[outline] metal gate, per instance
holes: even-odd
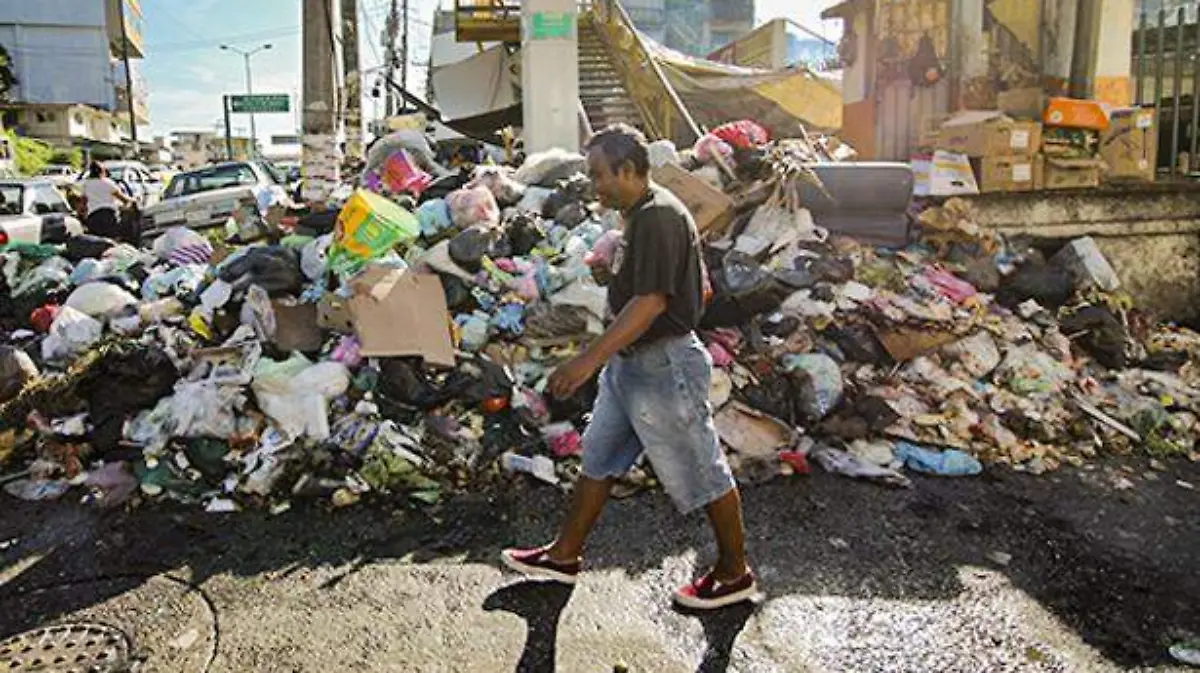
[[[1200,53],[1200,3],[1196,0],[1146,0],[1140,4],[1137,28],[1133,37],[1133,57],[1134,101],[1138,106],[1153,106],[1157,113],[1159,169],[1173,178],[1200,173],[1200,105],[1196,105],[1196,92],[1200,90],[1200,68],[1196,67]]]

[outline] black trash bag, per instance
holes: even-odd
[[[1083,335],[1073,341],[1102,365],[1111,369],[1124,369],[1127,365],[1126,346],[1130,338],[1122,322],[1106,308],[1099,306],[1087,306],[1059,320],[1059,330],[1067,336]]]
[[[576,201],[567,204],[558,210],[555,214],[554,219],[556,223],[569,229],[573,229],[588,220],[591,215],[590,211],[584,203]]]
[[[115,246],[116,242],[109,238],[88,234],[69,237],[62,256],[74,264],[86,259],[93,258],[100,259],[106,251]]]
[[[221,279],[232,284],[237,289],[244,289],[251,285],[258,285],[273,297],[284,295],[299,295],[306,280],[301,268],[298,252],[281,246],[257,246],[248,249],[242,256],[229,263],[220,273]]]
[[[847,258],[827,257],[820,258],[811,260],[808,264],[808,268],[817,281],[822,281],[834,284],[841,284],[854,279],[854,261]],[[802,258],[798,258],[797,263],[801,263]]]
[[[479,226],[474,226],[466,229],[451,239],[448,250],[450,257],[456,264],[469,273],[478,273],[482,267],[482,260],[489,252],[496,239],[495,231]]]
[[[556,219],[560,210],[569,205],[575,203],[583,204],[594,200],[593,186],[590,179],[580,173],[568,179],[558,182],[557,187],[544,201],[541,215],[548,219]]]
[[[465,187],[471,180],[470,171],[460,169],[459,171],[436,179],[423,191],[418,201],[418,205],[434,199],[444,198],[452,192]]]
[[[1024,302],[1032,298],[1045,308],[1053,310],[1063,306],[1071,297],[1073,285],[1069,273],[1057,267],[1034,263],[1027,263],[1001,282],[1000,286],[996,293],[997,302],[1006,308],[1013,309]]]
[[[511,240],[506,231],[500,231],[489,250],[488,255],[491,259],[505,259],[513,256],[513,248]]]
[[[89,421],[93,424],[91,443],[100,452],[116,449],[121,438],[123,425],[129,417],[139,411],[152,407],[162,398],[172,393],[179,374],[167,353],[160,348],[126,344],[120,344],[112,347],[101,355],[99,360],[82,374],[76,384],[77,395],[88,404]]]
[[[791,425],[796,425],[798,420],[794,407],[795,391],[790,380],[785,376],[772,373],[760,378],[760,383],[745,387],[739,395],[746,404],[757,410],[774,417]]]
[[[871,364],[881,364],[889,361],[889,356],[879,341],[874,332],[869,326],[855,323],[841,326],[832,325],[823,331],[823,335],[833,341],[845,357],[850,361]]]
[[[455,312],[466,312],[471,307],[473,300],[470,288],[462,279],[455,275],[439,273],[448,309]]]
[[[318,237],[333,232],[340,212],[337,208],[308,213],[299,218],[296,227],[296,233]]]
[[[541,219],[532,213],[516,211],[514,215],[507,220],[506,224],[508,237],[511,244],[512,254],[518,256],[527,256],[547,235]]]
[[[761,332],[764,336],[785,339],[795,333],[803,323],[799,318],[792,316],[784,316],[776,321],[768,320],[762,320]]]
[[[776,311],[792,290],[781,285],[760,265],[748,255],[734,251],[727,254],[717,267],[712,275],[713,296],[701,319],[701,327],[707,329],[738,326],[747,323],[755,316]]]
[[[477,359],[466,364],[453,374],[467,375],[469,378],[462,390],[456,396],[465,404],[472,407],[481,405],[488,399],[500,397],[509,397],[515,383],[509,376],[503,367],[487,360]]]
[[[999,271],[992,259],[988,258],[973,259],[966,263],[963,272],[956,274],[977,289],[981,293],[993,293],[1000,287],[1001,279]]]
[[[381,370],[379,382],[379,393],[394,402],[424,410],[433,409],[459,397],[466,388],[473,382],[472,378],[460,372],[452,372],[444,383],[436,383],[418,358],[381,358]]]

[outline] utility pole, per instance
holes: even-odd
[[[391,4],[388,18],[386,22],[384,39],[385,47],[385,81],[394,81],[394,71],[396,60],[395,44],[399,30],[399,7],[398,0],[391,0]],[[385,117],[391,117],[395,111],[395,98],[391,85],[386,87],[385,98]]]
[[[118,18],[120,23],[122,46],[122,59],[124,68],[126,84],[126,101],[128,105],[131,144],[135,158],[138,150],[138,142],[136,116],[134,102],[133,80],[130,66],[129,51],[129,43],[126,26],[125,7],[125,0],[118,0]]]
[[[409,0],[402,0],[403,13],[402,20],[402,32],[401,37],[402,41],[401,70],[401,87],[407,94],[408,90],[409,50]],[[407,108],[407,103],[403,103],[403,107]]]
[[[336,105],[336,95],[334,83],[333,0],[303,0],[302,11],[303,114],[302,123],[303,144],[302,169],[304,180],[304,199],[312,203],[323,204],[338,184],[340,176],[340,160],[335,132],[334,114]]]
[[[341,0],[342,40],[344,83],[346,156],[357,158],[362,154],[362,111],[361,74],[359,70],[359,50],[357,0]]]
[[[242,56],[244,60],[246,87],[246,92],[248,96],[253,94],[251,59],[256,54],[273,48],[272,44],[268,43],[250,50],[244,50],[234,46],[226,44],[220,45],[220,49],[226,51],[231,51]],[[251,157],[257,153],[257,142],[255,114],[250,112]]]

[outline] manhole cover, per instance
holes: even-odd
[[[90,623],[71,623],[36,629],[20,634],[0,643],[0,671],[7,673],[43,672],[70,673],[108,673],[126,669],[129,664],[130,653],[129,640],[122,631],[105,625]]]

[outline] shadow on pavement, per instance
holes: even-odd
[[[1121,493],[1104,484],[1103,467],[1090,474],[1071,470],[1035,478],[994,468],[978,479],[918,479],[914,489],[899,492],[823,474],[774,482],[745,490],[745,510],[752,559],[771,598],[799,595],[908,600],[949,600],[963,592],[958,570],[966,565],[995,567],[1115,664],[1131,667],[1161,664],[1172,632],[1200,633],[1200,578],[1200,526],[1195,493],[1174,485],[1176,477],[1200,484],[1200,465],[1171,462],[1172,475]],[[350,574],[377,561],[428,562],[451,556],[464,562],[495,565],[502,546],[544,543],[552,536],[567,502],[562,493],[517,480],[495,497],[470,493],[424,513],[372,505],[335,511],[299,504],[279,517],[260,512],[219,515],[161,505],[134,512],[100,512],[66,504],[31,504],[0,497],[0,605],[10,605],[68,580],[114,576],[125,578],[173,572],[199,586],[215,575],[280,578],[309,568],[347,568],[323,587],[329,590]],[[664,558],[695,552],[701,565],[714,555],[704,517],[681,518],[660,493],[613,503],[605,513],[588,549],[588,567],[621,569],[633,577],[662,572]],[[530,621],[523,664],[553,662],[556,619],[570,596],[541,586],[513,585],[494,594],[483,607],[510,611]],[[111,597],[90,593],[27,610],[0,610],[0,638],[44,624]],[[704,671],[727,668],[733,643],[749,616],[722,615],[703,621],[708,643]],[[1010,554],[1012,563],[999,566],[988,559],[995,551]],[[103,585],[128,588],[130,580]]]
[[[734,643],[760,605],[759,601],[742,603],[711,612],[693,610],[682,608],[675,608],[682,615],[696,618],[701,624],[705,634],[707,646],[700,664],[697,669],[697,673],[724,673],[729,669]]]
[[[505,611],[522,618],[527,624],[527,633],[522,655],[515,667],[516,673],[538,673],[555,670],[557,650],[557,635],[560,618],[573,592],[573,587],[549,582],[524,581],[497,589],[483,603],[484,611]]]

